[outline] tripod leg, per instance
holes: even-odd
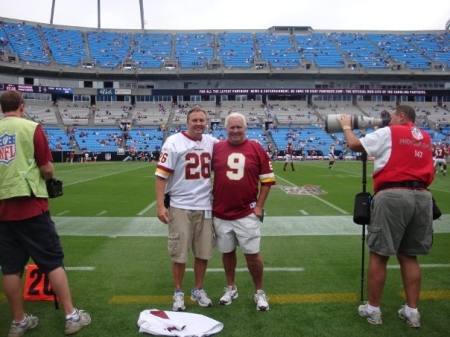
[[[362,251],[361,270],[361,287],[360,300],[363,301],[364,297],[364,278],[365,272],[364,268],[365,264],[365,225],[362,225]]]

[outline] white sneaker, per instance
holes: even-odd
[[[257,292],[254,296],[255,303],[257,304],[256,308],[260,311],[265,311],[269,310],[269,307],[268,300],[264,291],[262,290],[257,290]]]
[[[23,335],[27,331],[32,329],[36,327],[39,321],[38,317],[31,315],[29,315],[25,314],[25,322],[21,323],[11,323],[10,331],[9,332],[8,337],[18,337]]]
[[[182,292],[175,292],[173,298],[173,311],[184,311],[186,307],[185,308],[184,299],[184,293]]]
[[[238,298],[238,295],[237,288],[235,285],[233,290],[233,286],[228,286],[224,288],[225,293],[220,299],[220,305],[230,305],[234,299]]]
[[[79,331],[91,323],[91,318],[89,314],[83,310],[77,310],[76,308],[79,317],[77,321],[72,318],[66,319],[65,328],[65,335],[69,335],[77,333]]]
[[[408,326],[414,328],[420,328],[421,326],[420,320],[420,316],[419,312],[411,313],[411,315],[407,316],[405,312],[405,306],[404,304],[398,312],[398,316],[403,320],[405,320]]]
[[[212,301],[208,298],[206,292],[202,289],[204,288],[200,288],[196,290],[193,289],[191,292],[191,300],[198,302],[199,305],[203,307],[208,307],[212,306]]]
[[[375,325],[379,325],[383,323],[382,322],[381,310],[371,312],[370,314],[368,311],[368,305],[367,301],[364,305],[360,305],[358,308],[358,312],[360,316],[365,317],[366,317],[368,322]]]

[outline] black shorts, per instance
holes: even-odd
[[[55,225],[50,216],[49,212],[28,219],[15,221],[0,221],[0,264],[3,275],[9,275],[22,272],[30,257],[32,258],[34,262],[43,272],[48,273],[59,267],[63,266],[64,255],[60,241]]]

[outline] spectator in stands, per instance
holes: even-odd
[[[21,286],[21,280],[25,266],[30,256],[40,270],[47,274],[53,290],[61,304],[66,317],[65,334],[74,334],[90,323],[91,319],[90,315],[82,310],[77,310],[73,306],[69,284],[63,263],[64,255],[55,225],[50,217],[46,181],[53,179],[54,173],[51,154],[47,140],[41,126],[34,122],[25,119],[25,102],[19,91],[5,91],[0,98],[0,103],[4,118],[0,122],[0,134],[7,137],[8,143],[2,143],[2,147],[7,147],[9,151],[2,151],[10,155],[6,162],[4,156],[0,166],[0,264],[3,277],[3,288],[11,310],[13,314],[13,321],[10,328],[9,336],[21,336],[27,331],[36,327],[39,321],[38,317],[25,314],[23,307]],[[23,171],[27,171],[27,179],[23,176]],[[29,158],[34,158],[30,165]]]

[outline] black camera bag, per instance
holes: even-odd
[[[356,195],[355,198],[353,218],[354,223],[361,225],[369,224],[370,218],[370,216],[371,194],[367,192],[361,192]]]
[[[436,220],[440,218],[442,214],[442,213],[438,207],[434,198],[432,198],[432,206],[433,220]]]

